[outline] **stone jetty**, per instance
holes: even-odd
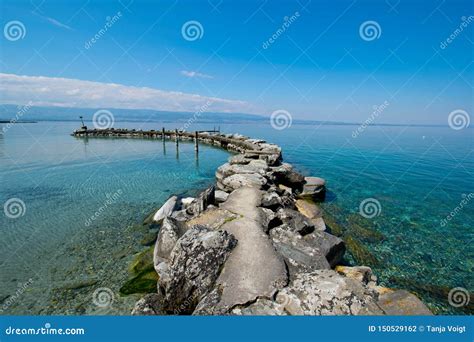
[[[157,283],[135,305],[132,315],[394,315],[430,315],[430,311],[416,296],[406,291],[377,286],[377,279],[368,266],[342,266],[345,249],[344,241],[330,233],[331,227],[326,224],[319,202],[323,201],[326,193],[326,181],[318,177],[305,177],[283,160],[281,147],[260,139],[252,139],[241,135],[202,132],[146,131],[109,129],[105,130],[80,130],[73,132],[74,136],[191,140],[220,147],[237,153],[216,170],[216,184],[206,189],[195,198],[180,198],[173,196],[161,207],[153,211],[143,223],[153,229],[160,228],[148,259]]]

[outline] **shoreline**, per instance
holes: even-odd
[[[217,134],[170,131],[143,131],[116,129],[98,130],[82,129],[71,134],[77,137],[111,137],[163,139],[194,140],[198,151],[198,142],[220,147],[239,154],[229,157],[229,162],[220,166],[216,173],[216,187],[210,187],[195,198],[179,199],[174,195],[146,220],[145,224],[158,231],[155,246],[135,259],[135,275],[126,285],[130,293],[150,293],[137,302],[133,314],[277,315],[388,314],[431,314],[430,310],[414,295],[404,290],[394,290],[378,286],[376,277],[368,266],[341,266],[347,242],[328,232],[323,212],[317,203],[324,200],[326,190],[325,181],[317,177],[305,177],[283,162],[281,147],[259,139],[251,139],[238,134]],[[146,283],[146,291],[133,286]],[[214,241],[212,247],[207,246],[207,239]]]

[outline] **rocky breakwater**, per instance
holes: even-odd
[[[229,158],[228,162],[218,168],[216,175],[216,185],[207,189],[195,198],[178,199],[172,196],[163,207],[151,214],[146,223],[155,228],[160,227],[154,247],[150,251],[153,256],[153,266],[158,279],[156,288],[139,300],[131,312],[135,315],[339,315],[432,314],[414,294],[401,290],[394,290],[378,286],[376,277],[368,266],[344,266],[345,242],[328,232],[318,201],[324,200],[326,185],[323,179],[315,177],[305,177],[283,161],[280,147],[262,140],[250,139],[240,136],[225,136],[227,145],[240,153]]]

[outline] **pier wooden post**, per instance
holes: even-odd
[[[162,139],[164,143],[165,140],[165,129],[163,126],[162,131]]]
[[[199,149],[198,142],[198,131],[195,131],[195,150],[197,153]]]
[[[178,147],[179,141],[178,129],[175,129],[175,136],[176,144]]]

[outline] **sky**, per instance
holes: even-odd
[[[129,0],[112,1],[82,0],[0,0],[0,23],[3,28],[0,49],[0,103],[68,107],[151,109],[171,111],[195,111],[203,109],[216,112],[261,114],[268,116],[279,110],[287,111],[294,119],[351,122],[362,122],[371,117],[377,123],[420,124],[446,124],[450,113],[456,110],[464,110],[472,116],[474,105],[473,97],[474,73],[474,13],[472,1],[375,0],[371,1],[355,0],[232,1],[220,0],[173,1]]]

